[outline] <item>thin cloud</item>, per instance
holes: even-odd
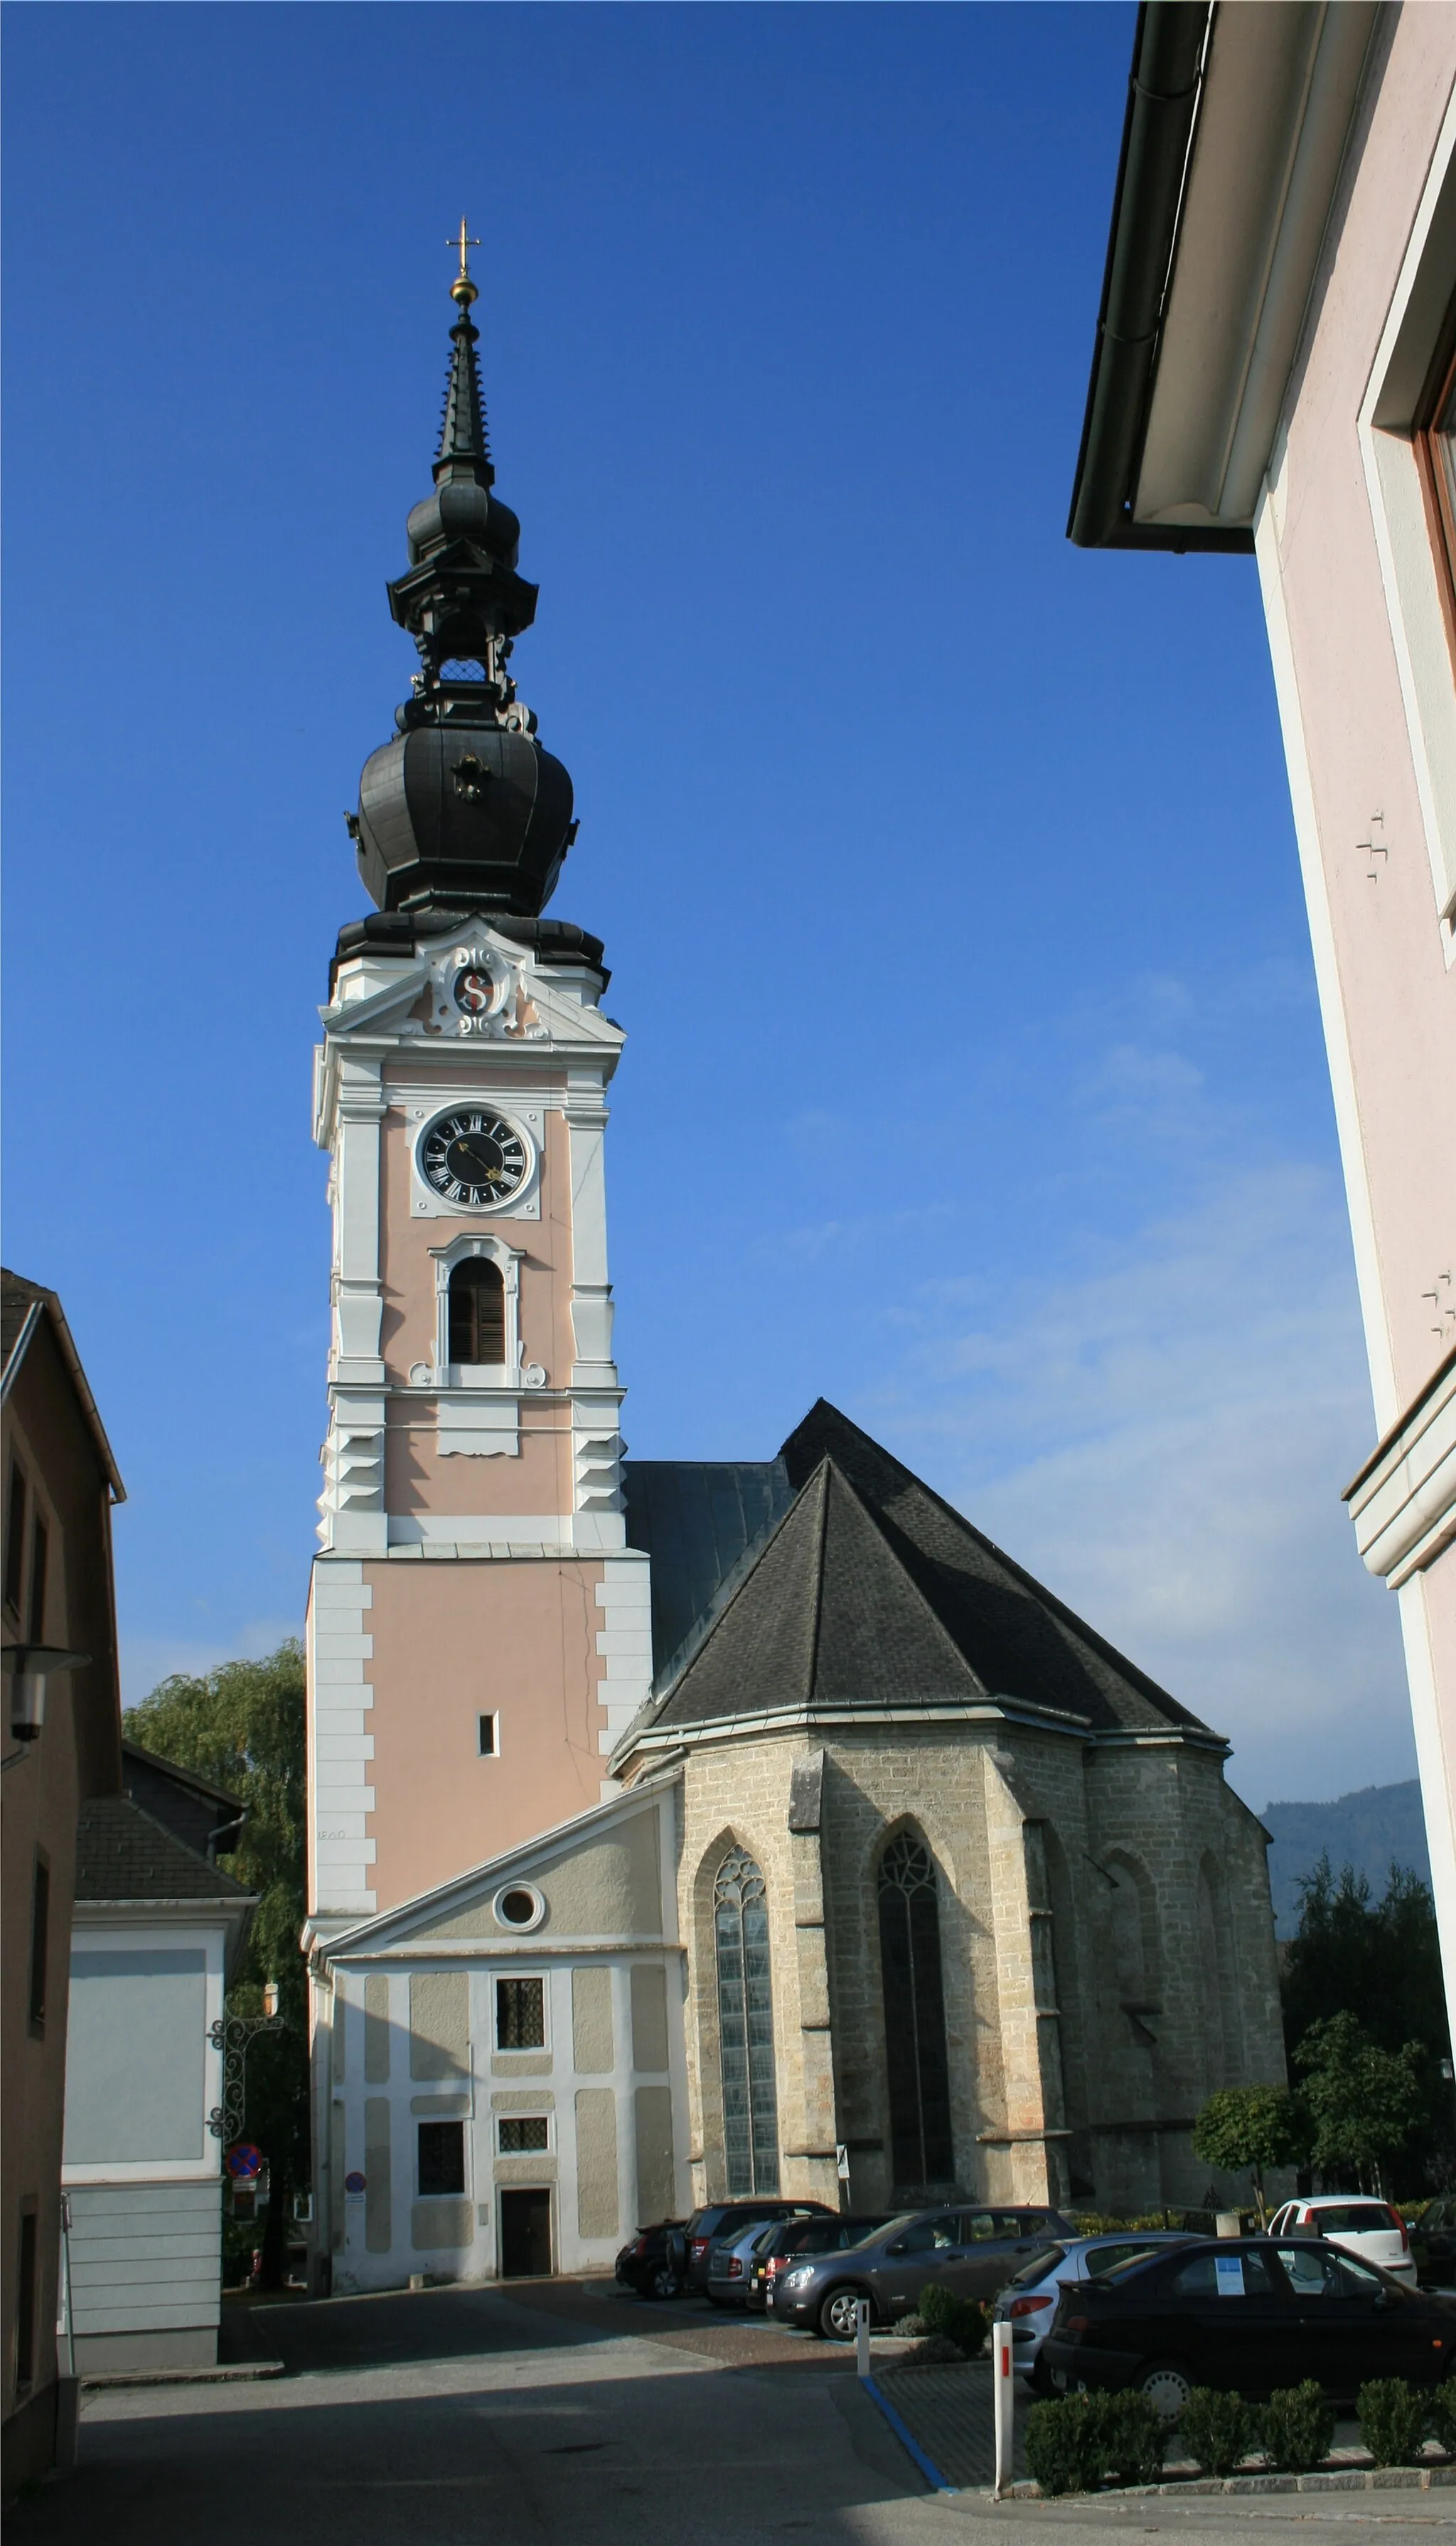
[[[1367,1781],[1378,1757],[1390,1778],[1412,1774],[1413,1746],[1395,1602],[1361,1566],[1338,1494],[1374,1437],[1341,1196],[1332,1179],[1307,1166],[1212,1172],[1194,1209],[1142,1231],[1079,1279],[1019,1288],[1001,1316],[943,1284],[923,1301],[923,1329],[895,1397],[895,1431],[986,1530],[1236,1744],[1235,1783],[1254,1801]]]

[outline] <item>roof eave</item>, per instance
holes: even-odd
[[[1302,0],[1274,9],[1210,9],[1189,0],[1148,0],[1139,17],[1099,320],[1068,535],[1078,546],[1247,554],[1281,420],[1380,11],[1376,0],[1342,0],[1338,10]]]
[[[85,1421],[93,1434],[113,1502],[121,1503],[127,1497],[93,1395],[57,1295],[42,1286],[30,1284],[35,1296],[0,1378],[0,1401],[9,1394],[20,1371],[42,1313],[47,1315],[77,1395]]]

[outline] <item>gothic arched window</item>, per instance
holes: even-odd
[[[759,1867],[740,1846],[732,1848],[719,1866],[714,1888],[714,1925],[719,2013],[727,2189],[730,2196],[778,2193],[779,2177],[768,1921],[764,1878]]]
[[[925,1844],[906,1833],[890,1841],[879,1864],[878,1897],[894,2183],[905,2190],[948,2183],[955,2176],[934,1869]]]
[[[448,1359],[455,1364],[502,1365],[506,1357],[506,1318],[504,1282],[500,1267],[492,1258],[470,1255],[455,1265],[450,1274],[448,1296]]]

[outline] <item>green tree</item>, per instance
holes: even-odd
[[[1419,2110],[1402,2142],[1402,2170],[1410,2187],[1424,2178],[1443,2185],[1456,2156],[1449,2084],[1441,2078],[1441,2063],[1451,2052],[1435,1914],[1428,1886],[1408,1869],[1392,1864],[1383,1898],[1374,1900],[1368,1880],[1346,1864],[1336,1877],[1327,1855],[1300,1881],[1301,1907],[1298,1932],[1284,1950],[1281,1984],[1286,2044],[1292,2068],[1297,2070],[1299,2048],[1313,2028],[1347,2012],[1373,2045],[1392,2056],[1418,2046]]]
[[[1409,2043],[1394,2054],[1380,2047],[1347,2009],[1310,2027],[1294,2053],[1313,2126],[1311,2161],[1325,2172],[1353,2171],[1362,2185],[1384,2190],[1388,2162],[1406,2145],[1424,2112],[1426,2056],[1420,2043]]]
[[[1265,2083],[1218,2090],[1202,2105],[1192,2129],[1192,2152],[1203,2163],[1228,2172],[1252,2171],[1261,2227],[1266,2217],[1263,2184],[1264,2168],[1297,2163],[1306,2153],[1307,2125],[1288,2089]]]
[[[264,2230],[262,2276],[267,2287],[283,2282],[288,2196],[308,2181],[309,2158],[306,1973],[298,1942],[305,1912],[306,1795],[304,1662],[301,1645],[289,1640],[264,1660],[230,1662],[201,1677],[174,1675],[123,1717],[127,1739],[232,1792],[246,1806],[247,1818],[227,1870],[259,1897],[248,1939],[229,1989],[229,2011],[260,2014],[264,1982],[277,1980],[283,2024],[279,2033],[256,2036],[248,2054],[246,2129],[268,2159],[272,2192]]]
[[[1435,2063],[1451,2054],[1438,1936],[1430,1888],[1410,1869],[1392,1864],[1383,1898],[1375,1902],[1368,1879],[1346,1864],[1335,1877],[1327,1852],[1299,1883],[1301,1905],[1298,1931],[1285,1950],[1282,1989],[1287,2042],[1297,2044],[1312,2025],[1348,2009],[1376,2043],[1392,2052],[1413,2041],[1425,2044]]]

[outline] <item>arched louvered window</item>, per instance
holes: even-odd
[[[934,1867],[923,1842],[903,1833],[887,1845],[879,1867],[878,1896],[894,2182],[898,2193],[947,2184],[955,2177]]]
[[[502,1365],[506,1356],[506,1321],[504,1282],[500,1266],[492,1258],[471,1256],[457,1263],[450,1274],[448,1298],[449,1361],[458,1364]]]
[[[732,2196],[778,2193],[779,2177],[768,1917],[763,1872],[741,1847],[734,1847],[722,1860],[714,1886],[714,1924],[719,2012],[727,2191]]]

